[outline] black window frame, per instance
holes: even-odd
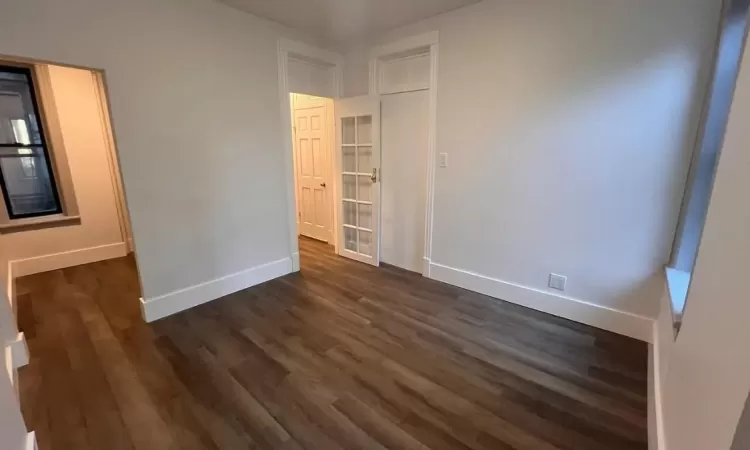
[[[20,144],[8,144],[0,143],[0,148],[23,148],[34,149],[41,148],[43,156],[46,160],[46,166],[49,173],[50,184],[56,207],[54,210],[19,214],[13,213],[12,204],[2,170],[0,170],[0,188],[2,192],[9,220],[14,220],[63,214],[63,207],[57,182],[54,164],[49,151],[43,112],[38,101],[37,96],[35,73],[31,68],[0,64],[0,72],[6,72],[22,74],[28,78],[30,94],[40,136],[41,143],[28,145]]]

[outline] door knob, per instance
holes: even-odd
[[[325,182],[321,182],[323,183],[320,183],[321,188],[322,187],[326,187],[326,183]]]
[[[378,182],[377,181],[377,168],[374,168],[372,169],[371,180],[374,183]]]

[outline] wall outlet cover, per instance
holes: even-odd
[[[566,286],[567,281],[567,277],[562,275],[551,273],[549,276],[549,281],[548,286],[553,289],[561,291],[564,291]]]

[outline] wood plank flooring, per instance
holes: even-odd
[[[599,450],[646,449],[646,344],[456,288],[392,267],[375,268],[334,256],[330,246],[308,240],[301,240],[302,273],[289,275],[151,324],[141,322],[138,283],[133,259],[123,258],[30,276],[19,280],[19,322],[29,341],[32,362],[20,372],[23,413],[30,428],[36,430],[41,450],[190,449],[482,449]]]

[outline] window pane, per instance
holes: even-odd
[[[348,117],[346,118],[342,118],[342,144],[355,144],[355,117]]]
[[[45,158],[41,148],[6,149],[0,153],[0,167],[9,202],[9,213],[10,217],[29,215],[36,215],[48,213],[58,213],[59,209],[54,186],[50,179],[50,172]],[[11,150],[15,154],[9,154]]]
[[[368,146],[358,147],[358,173],[372,173],[372,147]]]
[[[359,242],[358,253],[368,256],[372,256],[372,233],[365,231],[359,230]]]
[[[58,194],[44,142],[33,86],[32,72],[28,69],[0,66],[0,181],[8,214],[11,219],[62,213]]]
[[[9,72],[0,66],[0,144],[12,144],[16,143],[29,144],[42,144],[42,138],[32,94],[33,90],[30,80],[30,72],[22,70]]]
[[[356,180],[354,175],[343,175],[343,186],[342,199],[349,199],[356,200],[357,196],[356,195]]]
[[[358,215],[359,219],[358,226],[362,228],[372,229],[372,205],[360,204],[358,206]]]
[[[356,172],[356,168],[355,149],[354,147],[342,147],[343,161],[343,172]]]
[[[372,182],[370,176],[358,176],[358,195],[357,199],[363,201],[372,201],[371,194],[371,190]]]
[[[361,116],[357,118],[358,135],[357,133],[357,144],[372,144],[372,116]]]
[[[343,202],[344,216],[344,224],[348,225],[357,226],[356,212],[356,208],[357,204],[353,202],[347,202]]]
[[[344,245],[346,249],[356,252],[357,250],[357,230],[349,228],[344,228]]]

